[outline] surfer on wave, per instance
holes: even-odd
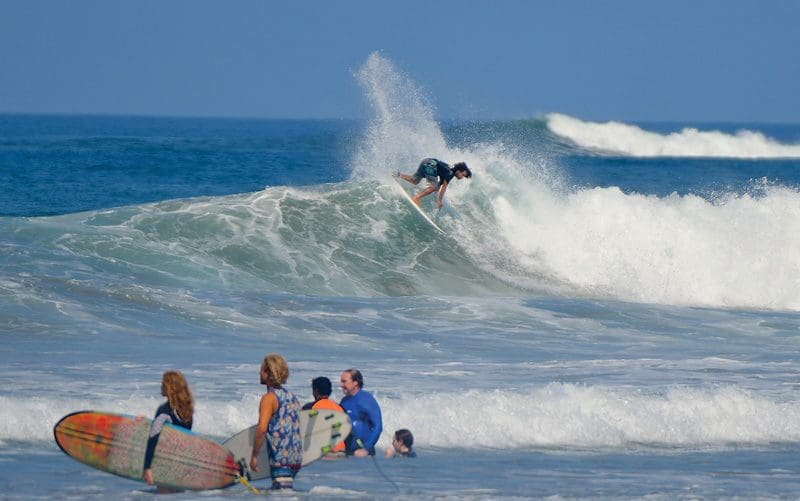
[[[466,163],[462,162],[457,163],[452,167],[448,164],[440,160],[433,158],[425,158],[420,164],[416,172],[412,175],[403,174],[398,171],[393,172],[393,177],[399,178],[416,185],[424,178],[427,180],[428,186],[422,191],[413,196],[412,200],[418,207],[422,198],[433,193],[438,191],[438,207],[440,210],[443,206],[443,198],[449,183],[454,177],[458,179],[471,178],[472,174]]]

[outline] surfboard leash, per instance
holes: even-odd
[[[380,467],[376,458],[377,454],[371,456],[374,465],[376,469],[385,480],[392,484],[398,495],[400,492],[399,486],[390,478],[388,477]],[[358,445],[362,448],[364,448],[364,445],[360,438],[356,440]]]
[[[251,493],[256,495],[261,494],[261,490],[258,489],[252,485],[249,481],[249,471],[248,471],[245,459],[241,458],[238,463],[239,467],[239,471],[234,478],[245,487]]]
[[[373,455],[372,458],[374,464],[377,470],[383,478],[393,485],[393,486],[395,490],[399,495],[400,491],[399,486],[390,478],[385,474],[379,465],[375,455]]]
[[[258,495],[262,493],[262,491],[252,485],[244,475],[239,475],[238,480],[250,493]]]

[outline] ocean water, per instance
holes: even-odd
[[[413,430],[418,457],[412,460],[365,459],[315,463],[299,472],[296,497],[351,499],[640,498],[797,498],[800,483],[800,125],[596,123],[558,113],[522,120],[472,123],[436,121],[435,100],[381,55],[370,56],[356,76],[372,115],[365,121],[305,121],[69,116],[0,116],[0,496],[7,499],[96,498],[137,499],[151,496],[152,488],[88,468],[64,455],[53,441],[52,426],[65,413],[85,409],[151,415],[160,402],[160,376],[168,368],[185,372],[196,398],[195,431],[220,441],[255,422],[259,397],[258,366],[265,353],[282,352],[292,369],[288,387],[310,401],[310,379],[324,374],[336,382],[342,369],[357,367],[384,410],[383,452],[397,427]],[[426,156],[469,163],[475,177],[453,183],[446,195],[453,209],[438,219],[444,236],[426,224],[399,195],[389,174],[394,168],[409,172]],[[242,486],[219,491],[175,495],[174,499],[220,499],[251,496]]]

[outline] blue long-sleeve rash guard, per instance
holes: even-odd
[[[382,417],[380,408],[374,397],[368,392],[361,390],[353,396],[345,396],[340,403],[351,419],[352,431],[345,442],[347,455],[360,448],[366,448],[371,455],[375,455],[375,446],[380,437],[382,430]]]

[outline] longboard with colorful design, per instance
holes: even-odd
[[[303,441],[303,458],[302,462],[304,466],[324,456],[329,453],[348,436],[352,428],[349,416],[344,412],[329,410],[307,410],[300,413],[300,428]],[[233,453],[236,460],[249,465],[254,440],[257,426],[253,426],[238,433],[227,440],[222,444]],[[259,472],[248,472],[252,481],[270,477],[268,452],[266,444],[261,450],[258,458],[259,464]]]
[[[55,440],[61,449],[71,457],[94,468],[134,480],[143,480],[143,466],[147,442],[152,420],[117,414],[89,411],[81,411],[64,416],[54,427]],[[226,449],[214,441],[203,438],[188,430],[167,424],[161,432],[152,463],[153,476],[157,485],[181,489],[201,490],[227,487],[237,481],[240,469],[233,455]]]

